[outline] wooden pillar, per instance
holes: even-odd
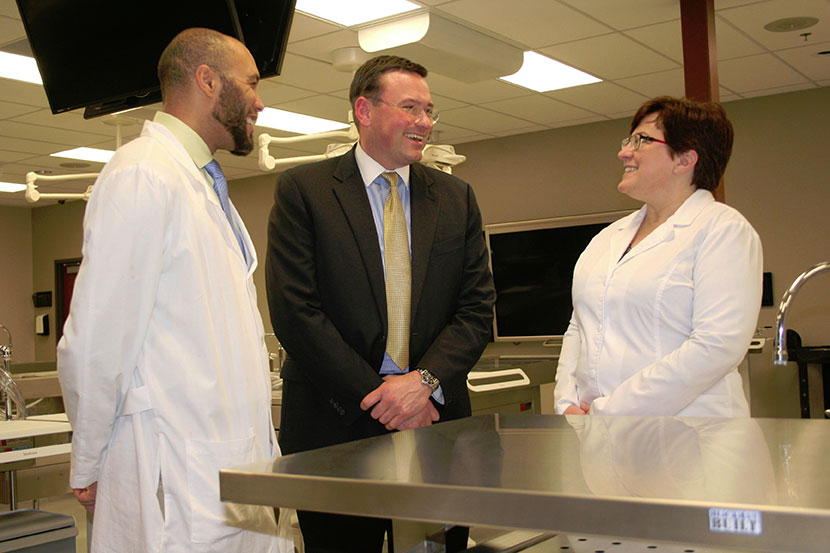
[[[714,6],[714,0],[680,0],[685,88],[685,97],[698,101],[719,102],[719,95]],[[725,201],[725,194],[723,178],[713,193],[717,201]]]

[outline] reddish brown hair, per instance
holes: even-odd
[[[719,103],[697,102],[683,98],[664,96],[650,99],[640,107],[631,122],[630,133],[632,133],[646,116],[653,113],[659,114],[655,122],[664,132],[666,142],[674,154],[681,154],[693,149],[698,155],[698,160],[693,173],[693,184],[698,188],[714,191],[722,177],[731,154],[733,142],[733,128],[722,107]]]

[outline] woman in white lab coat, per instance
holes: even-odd
[[[711,190],[717,187],[731,153],[733,132],[722,106],[661,96],[645,103],[636,113],[618,156],[623,162],[623,175],[617,189],[644,204],[640,210],[606,227],[590,242],[575,266],[572,295],[574,310],[558,364],[554,406],[558,413],[612,415],[749,416],[749,410],[737,368],[746,352],[757,323],[762,287],[762,250],[758,234],[738,211],[714,200]]]

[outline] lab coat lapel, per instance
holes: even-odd
[[[412,164],[410,173],[411,241],[411,320],[414,320],[420,296],[422,291],[435,234],[439,210],[439,201],[433,189],[433,180],[420,164]]]
[[[142,132],[165,144],[166,149],[180,166],[189,174],[191,186],[211,204],[210,214],[218,226],[223,229],[223,236],[227,244],[239,257],[242,262],[247,264],[249,277],[256,267],[257,261],[252,242],[238,213],[231,202],[231,210],[235,223],[242,233],[245,246],[249,256],[250,262],[245,260],[233,230],[228,222],[224,211],[213,187],[208,181],[199,167],[197,167],[182,145],[167,128],[158,123],[147,121]]]
[[[620,265],[626,262],[633,252],[629,252],[624,258],[623,254],[633,238],[644,216],[645,210],[644,206],[640,211],[611,224],[615,226],[616,230],[611,239],[610,254],[608,261],[607,271],[609,275]]]
[[[355,162],[354,149],[345,155],[335,169],[333,190],[352,231],[354,239],[357,244],[381,320],[386,324],[386,303],[385,280],[377,233],[371,208],[360,172]]]

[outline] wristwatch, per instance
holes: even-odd
[[[426,369],[420,368],[415,369],[420,373],[421,377],[421,383],[431,388],[431,391],[434,392],[440,385],[440,381],[432,374]]]

